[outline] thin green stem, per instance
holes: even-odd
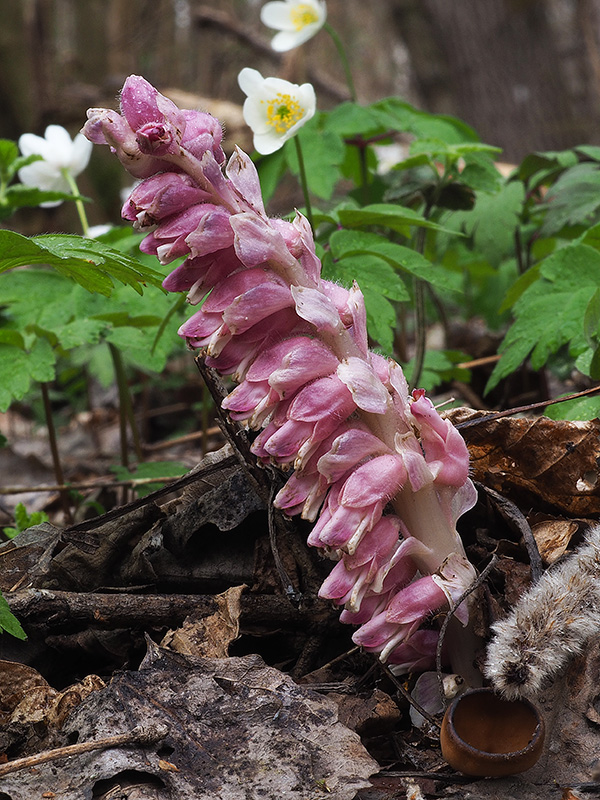
[[[327,21],[323,26],[334,42],[344,70],[347,84],[352,102],[356,102],[357,98],[356,91],[347,55],[341,39],[335,30]]]
[[[89,234],[89,225],[83,201],[82,201],[78,186],[74,178],[68,169],[64,168],[62,172],[73,194],[76,198],[75,203],[83,234],[86,238]]]
[[[308,187],[306,171],[302,149],[298,136],[295,136],[294,139],[298,161],[300,181],[304,197],[307,218],[314,232],[314,229],[312,211]]]
[[[52,413],[51,405],[47,383],[40,382],[45,417],[52,459],[55,478],[58,485],[64,485],[64,474],[62,468],[58,447],[57,436]],[[66,521],[70,524],[72,521],[72,517],[68,493],[61,490],[60,495]]]
[[[119,393],[119,410],[120,432],[121,462],[124,467],[128,467],[129,462],[127,442],[127,422],[131,429],[136,456],[139,462],[144,461],[139,433],[135,419],[129,386],[127,381],[121,353],[110,341],[108,344],[112,360]]]
[[[419,278],[415,278],[413,283],[414,291],[415,315],[415,355],[414,364],[409,387],[411,391],[418,386],[422,374],[425,356],[426,344],[425,301],[424,281]]]

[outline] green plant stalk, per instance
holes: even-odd
[[[307,178],[302,148],[297,135],[294,139],[298,161],[300,181],[304,197],[307,218],[314,233],[314,229],[312,213],[312,208],[309,194]]]
[[[120,445],[122,466],[129,468],[129,458],[127,442],[127,422],[131,429],[136,456],[139,462],[144,461],[139,433],[135,419],[129,386],[127,381],[121,353],[110,341],[108,344],[114,368],[119,394]]]
[[[41,382],[40,384],[49,443],[50,447],[56,484],[64,485],[64,476],[58,448],[56,429],[54,423],[49,395],[48,386],[47,382]],[[71,524],[72,520],[71,509],[69,499],[68,492],[60,491],[61,502],[67,523]]]
[[[352,102],[356,102],[357,96],[355,86],[346,52],[341,39],[333,27],[328,23],[326,21],[323,27],[331,37],[334,43],[341,61]]]
[[[62,173],[66,180],[74,196],[76,197],[75,204],[79,218],[83,234],[86,238],[89,236],[89,225],[83,202],[76,182],[69,170],[64,168],[62,169]]]

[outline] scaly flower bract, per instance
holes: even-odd
[[[247,96],[243,106],[243,115],[245,121],[254,133],[254,147],[260,154],[267,155],[281,148],[286,141],[294,136],[303,125],[314,116],[316,108],[316,99],[313,86],[309,83],[299,85],[274,77],[265,78],[256,70],[244,67],[239,74],[238,79],[239,86]]]
[[[272,40],[271,45],[274,50],[278,52],[288,51],[302,44],[314,36],[325,24],[327,13],[326,3],[322,0],[274,0],[265,4],[261,10],[261,21],[269,28],[279,31]]]
[[[71,189],[65,173],[75,178],[86,168],[90,158],[93,143],[80,133],[72,140],[66,129],[58,125],[50,125],[46,128],[44,138],[31,133],[22,134],[18,143],[23,156],[39,155],[43,158],[23,167],[18,171],[19,178],[23,184],[45,191],[55,191],[70,193]],[[40,204],[44,207],[58,206],[63,201],[48,201]]]

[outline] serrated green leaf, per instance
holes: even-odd
[[[14,400],[21,400],[30,388],[32,381],[48,382],[55,378],[55,356],[50,345],[47,340],[37,338],[29,351],[9,344],[0,344],[0,411],[5,412]]]
[[[99,241],[71,235],[57,234],[48,234],[28,238],[9,230],[0,230],[0,273],[22,266],[34,264],[46,264],[74,280],[90,292],[96,292],[109,296],[114,288],[114,279],[131,286],[141,295],[143,284],[148,283],[157,286],[161,284],[163,277],[157,270],[147,267],[139,261],[106,245]]]
[[[557,352],[561,346],[568,344],[572,353],[578,353],[586,349],[586,343],[583,322],[590,298],[600,286],[600,253],[587,245],[574,244],[552,253],[539,267],[539,278],[526,289],[515,303],[513,308],[515,319],[499,349],[502,355],[489,380],[486,391],[496,386],[498,382],[516,369],[527,357],[531,358],[532,367],[537,370],[545,364],[550,354]]]
[[[348,228],[371,226],[384,226],[409,237],[411,226],[420,227],[457,234],[457,231],[451,231],[438,224],[426,219],[419,213],[409,208],[399,205],[384,203],[377,203],[354,209],[339,209],[338,216],[341,224]]]
[[[257,168],[259,176],[263,200],[267,204],[278,187],[280,181],[286,170],[286,158],[282,148],[272,154],[261,157],[257,163]]]
[[[76,197],[71,194],[58,191],[45,191],[29,186],[22,184],[16,184],[7,188],[2,203],[12,208],[27,207],[35,207],[40,205],[45,202],[72,200]]]
[[[386,261],[395,268],[411,274],[430,283],[437,288],[455,291],[461,291],[461,277],[453,274],[434,264],[418,252],[409,248],[389,241],[382,236],[374,233],[354,230],[340,230],[334,232],[330,239],[331,254],[336,258],[367,253],[378,256]]]

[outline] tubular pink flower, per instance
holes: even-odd
[[[344,606],[340,620],[359,626],[353,640],[403,669],[429,667],[438,633],[419,628],[434,613],[452,606],[475,577],[456,530],[456,519],[475,502],[475,490],[468,476],[468,450],[456,429],[438,413],[421,389],[410,394],[400,365],[369,350],[364,299],[357,284],[348,289],[323,279],[309,222],[298,213],[292,222],[267,217],[256,169],[250,158],[238,149],[224,166],[221,124],[205,113],[180,110],[140,76],[129,76],[121,93],[121,114],[105,109],[91,109],[83,132],[92,142],[109,145],[131,175],[145,179],[132,192],[121,213],[139,229],[153,228],[140,247],[166,263],[186,257],[162,283],[168,291],[187,291],[190,304],[203,304],[178,330],[191,347],[202,348],[206,364],[238,383],[222,403],[232,417],[259,431],[251,448],[261,460],[295,468],[274,501],[277,507],[315,522],[307,541],[338,561],[321,588],[320,595]],[[467,624],[468,606],[466,601],[455,611],[460,621]]]
[[[147,179],[133,189],[122,210],[122,217],[133,222],[135,227],[139,229],[152,226],[166,218],[179,213],[190,207],[210,199],[208,194],[196,186],[190,177],[184,174],[168,172],[155,175]]]

